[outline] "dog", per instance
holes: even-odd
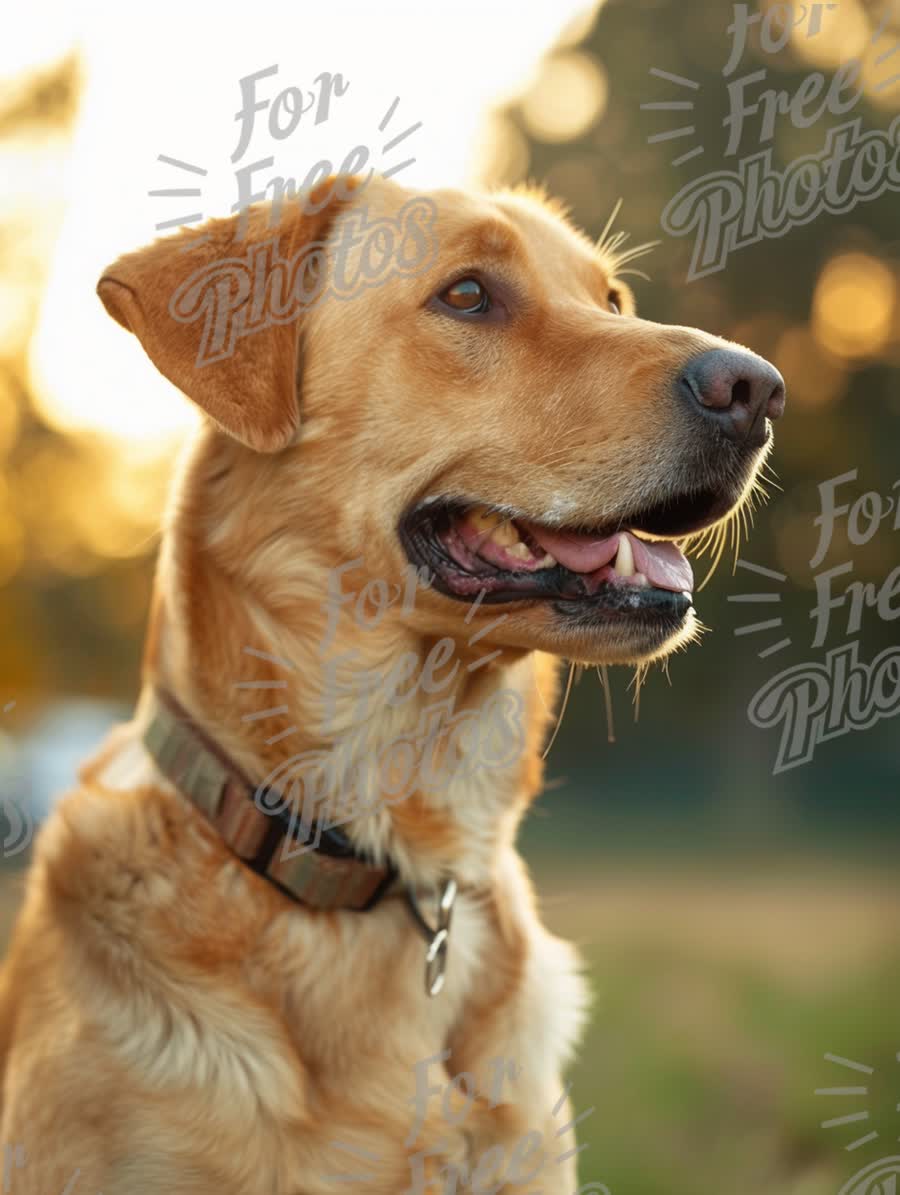
[[[105,309],[138,340],[152,362],[204,415],[181,461],[165,521],[135,719],[113,731],[40,831],[0,989],[3,1140],[24,1145],[18,1192],[85,1191],[320,1195],[353,1170],[356,1191],[535,1191],[570,1194],[577,1186],[575,1133],[562,1079],[587,1014],[587,988],[576,951],[543,928],[515,840],[518,825],[542,783],[542,753],[559,687],[559,661],[646,665],[695,637],[691,568],[678,544],[731,518],[751,493],[785,402],[781,375],[757,355],[702,331],[637,318],[620,237],[593,243],[541,191],[438,191],[418,198],[391,181],[331,178],[301,201],[255,207],[120,257],[97,285]],[[330,785],[354,790],[350,817],[315,819]],[[479,737],[490,706],[492,744]],[[413,758],[403,787],[392,772]]]

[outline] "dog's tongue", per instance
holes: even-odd
[[[671,542],[646,542],[626,532],[630,540],[633,552],[635,569],[646,576],[650,584],[658,588],[680,592],[692,592],[694,579],[691,565],[677,545]]]
[[[689,562],[677,546],[670,542],[647,542],[626,531],[599,539],[589,534],[577,534],[556,532],[528,522],[527,529],[540,546],[558,562],[571,571],[582,574],[592,573],[612,563],[617,555],[621,538],[627,537],[631,546],[635,572],[644,574],[651,586],[676,592],[691,591],[693,587],[693,573]]]

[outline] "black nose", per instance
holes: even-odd
[[[764,359],[749,352],[738,350],[714,349],[691,359],[683,369],[678,381],[679,392],[688,399],[692,407],[714,422],[725,437],[753,446],[761,445],[767,437],[766,418],[774,420],[782,415],[785,403],[785,390],[783,378],[777,369]]]

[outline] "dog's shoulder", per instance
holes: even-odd
[[[149,1157],[179,1154],[184,1151],[183,1128],[172,1110],[188,1097],[195,1111],[189,1156],[203,1157],[212,1139],[241,1125],[303,1120],[306,1098],[304,1070],[277,1008],[249,981],[242,960],[252,952],[271,913],[263,880],[253,900],[228,902],[226,888],[251,882],[182,799],[142,773],[130,730],[120,728],[81,772],[81,784],[61,798],[37,837],[22,910],[0,982],[0,1016],[6,1037],[5,1090],[19,1093],[11,1102],[16,1124],[33,1113],[31,1090],[50,1108],[81,1108],[87,1123],[103,1118],[112,1137],[139,1112]],[[232,1160],[245,1177],[263,1165],[271,1144],[257,1131]],[[143,781],[132,787],[111,786],[128,774]]]

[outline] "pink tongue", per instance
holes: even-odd
[[[620,536],[625,535],[630,540],[636,572],[643,573],[652,586],[677,592],[691,591],[693,587],[693,574],[690,564],[678,547],[670,542],[649,542],[639,539],[626,531],[598,540],[588,534],[578,535],[554,532],[537,524],[526,523],[527,529],[540,546],[560,563],[572,571],[581,574],[592,573],[612,563],[618,551]]]
[[[678,547],[673,542],[649,542],[641,540],[626,532],[629,536],[633,552],[635,570],[644,574],[652,586],[677,592],[689,592],[693,590],[694,578],[690,563]]]

